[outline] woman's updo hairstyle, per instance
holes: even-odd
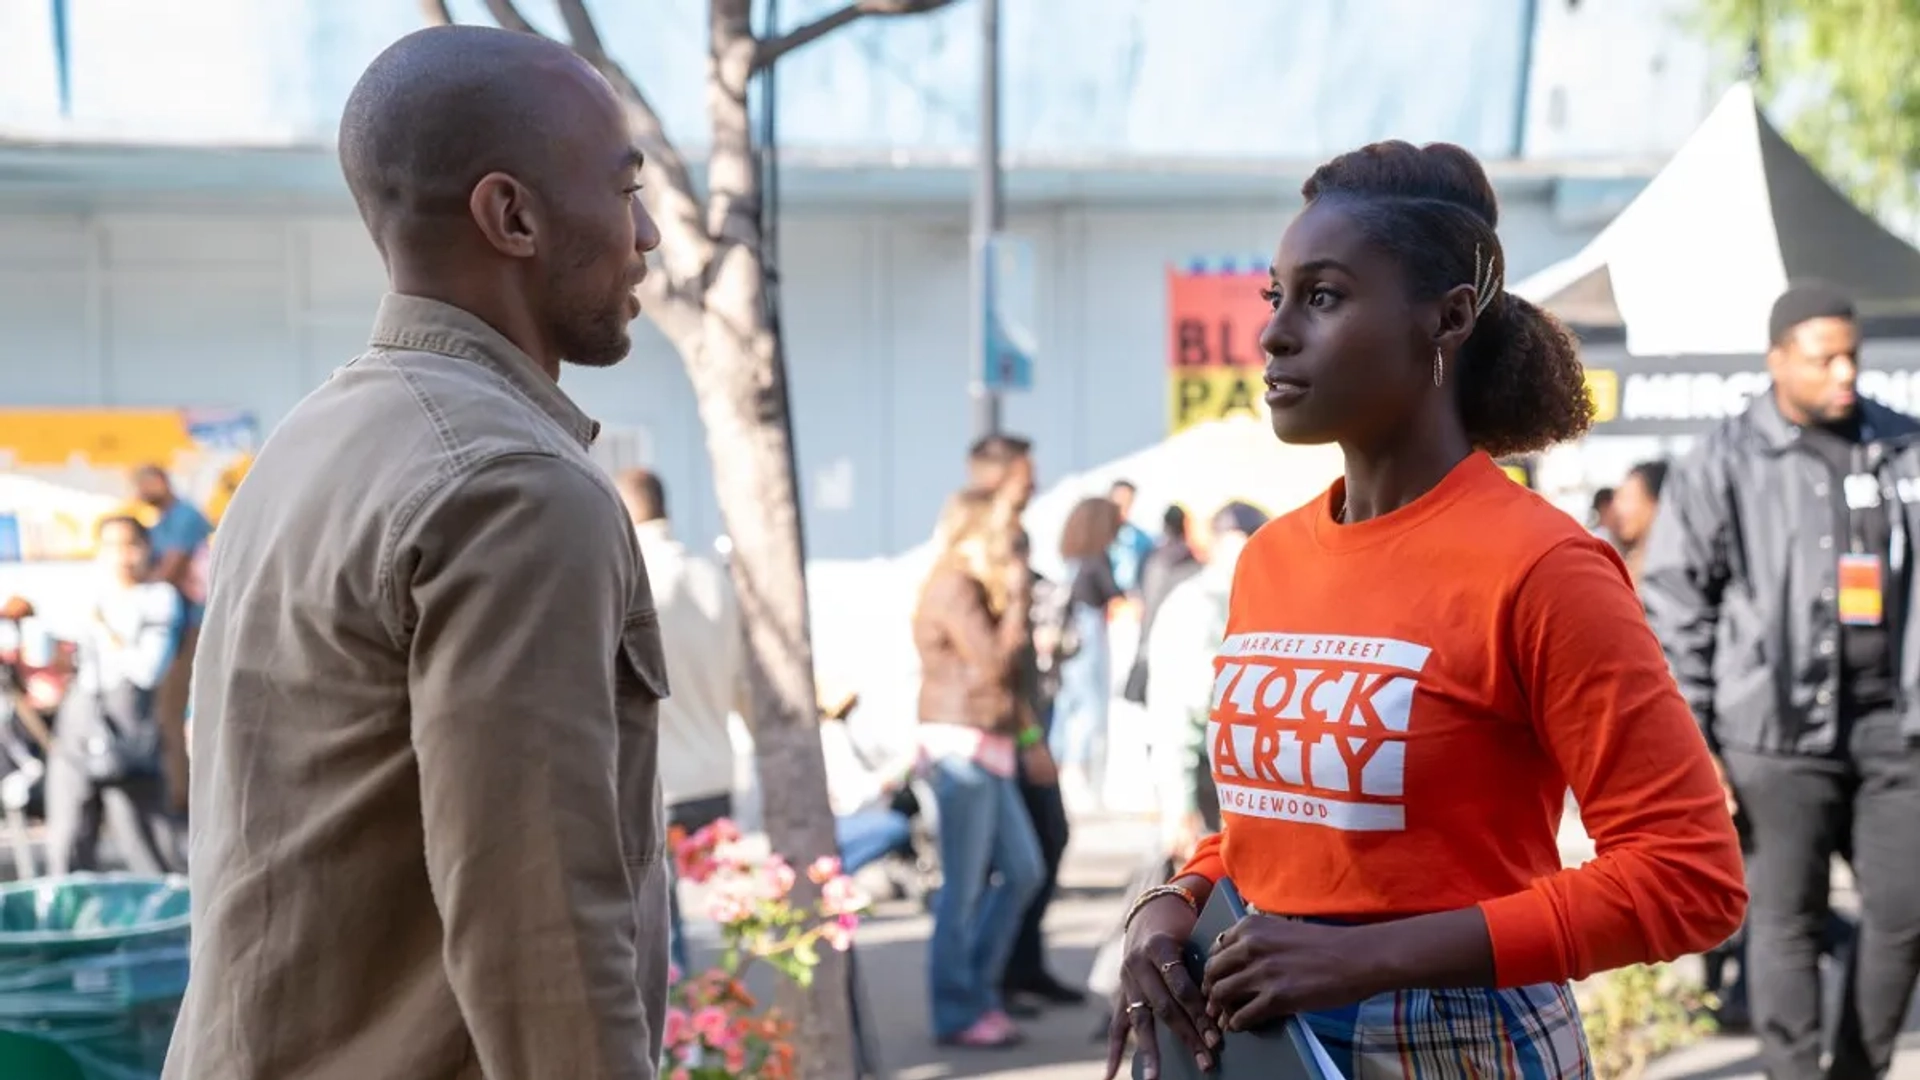
[[[1461,284],[1487,285],[1493,295],[1481,308],[1473,330],[1446,372],[1472,445],[1497,457],[1530,452],[1583,435],[1592,423],[1593,412],[1574,338],[1556,318],[1504,289],[1507,265],[1497,232],[1498,208],[1492,185],[1477,158],[1461,147],[1439,142],[1420,148],[1401,140],[1371,144],[1333,159],[1316,170],[1301,189],[1307,203],[1337,202],[1373,245],[1399,262],[1413,300],[1433,300]]]

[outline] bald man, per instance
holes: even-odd
[[[373,61],[346,103],[339,139],[343,171],[391,279],[366,350],[293,409],[261,452],[223,518],[193,689],[192,974],[164,1077],[175,1080],[653,1080],[660,1055],[667,973],[667,899],[657,767],[657,711],[668,688],[649,581],[619,496],[587,454],[598,428],[557,386],[562,364],[609,365],[622,359],[656,229],[636,198],[639,164],[614,90],[571,52],[533,36],[453,26],[406,36]]]

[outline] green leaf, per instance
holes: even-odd
[[[1794,145],[1865,209],[1879,212],[1920,209],[1920,186],[1913,181],[1920,168],[1920,63],[1920,4],[1910,0],[1696,0],[1693,23],[1711,39],[1740,54],[1758,34],[1763,72],[1758,88],[1763,100],[1790,102],[1800,110],[1786,120],[1785,133]]]

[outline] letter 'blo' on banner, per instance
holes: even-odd
[[[1265,416],[1263,373],[1264,359],[1257,341],[1272,312],[1260,293],[1269,283],[1265,272],[1189,273],[1175,271],[1168,274],[1169,300],[1169,433],[1176,433],[1194,425],[1237,415]]]

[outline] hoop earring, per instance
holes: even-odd
[[[1444,361],[1440,347],[1436,346],[1432,371],[1433,377],[1433,382],[1436,387],[1442,387],[1444,379]]]

